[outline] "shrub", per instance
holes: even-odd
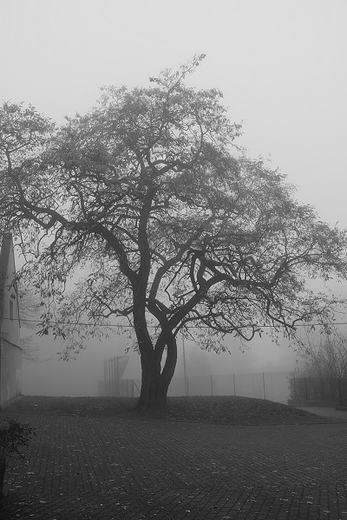
[[[0,497],[3,497],[3,486],[8,457],[15,454],[24,459],[24,455],[21,451],[21,448],[26,447],[31,439],[36,433],[34,429],[27,424],[22,424],[16,420],[8,418],[4,418],[0,423]]]

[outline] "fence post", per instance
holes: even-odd
[[[189,394],[188,382],[187,377],[186,362],[185,343],[185,339],[183,333],[182,335],[182,342],[183,356],[183,360],[184,378],[185,396],[188,396]]]
[[[111,357],[108,361],[108,366],[109,384],[109,395],[112,396],[113,394],[113,387],[112,370],[112,359]]]
[[[342,399],[342,384],[341,378],[337,378],[337,383],[338,397],[339,405],[341,405],[343,404]]]
[[[211,396],[215,395],[214,394],[213,383],[213,375],[210,376],[211,390]]]
[[[107,360],[107,395],[110,396],[112,395],[111,378],[111,371],[110,360]]]
[[[115,396],[117,395],[116,390],[116,366],[115,368],[116,359],[114,356],[112,359],[112,371],[113,389],[113,396]]]
[[[184,395],[189,396],[189,378],[190,377],[186,376],[186,394]]]
[[[120,390],[121,384],[120,386],[119,371],[119,358],[117,355],[116,360],[116,393],[117,397],[120,397],[121,393]]]
[[[264,400],[266,400],[266,394],[265,379],[265,374],[264,371],[262,374],[263,378],[263,390]]]
[[[344,407],[346,404],[346,379],[345,377],[341,379],[342,385],[342,401],[341,403]]]
[[[293,391],[293,399],[296,400],[297,398],[296,383],[296,379],[294,376],[292,379],[293,383],[292,387]]]
[[[305,400],[308,400],[308,391],[307,378],[304,378],[304,388]]]
[[[235,372],[233,375],[233,386],[234,396],[236,396],[236,383]]]

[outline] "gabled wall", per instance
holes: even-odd
[[[0,407],[9,402],[13,399],[21,394],[22,384],[22,350],[20,347],[20,328],[18,298],[16,288],[13,284],[13,280],[15,275],[15,262],[12,238],[11,234],[7,233],[0,237],[1,244],[0,261],[0,366]]]

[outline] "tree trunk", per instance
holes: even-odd
[[[141,409],[161,409],[166,407],[167,401],[167,394],[170,382],[170,381],[164,379],[163,375],[158,372],[160,371],[142,369],[142,374],[141,391],[138,406]]]
[[[162,348],[160,351],[144,352],[141,355],[142,374],[141,389],[138,405],[140,409],[161,409],[166,407],[167,403],[167,395],[169,386],[173,377],[177,361],[177,344],[175,339],[172,335],[167,343],[167,355],[164,367],[161,371],[161,356]]]

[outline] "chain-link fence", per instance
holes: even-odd
[[[270,373],[260,372],[262,373],[241,374],[205,375],[200,376],[178,377],[174,377],[170,385],[168,395],[170,396],[225,395],[249,397],[262,399],[266,399],[278,402],[287,403],[290,396],[289,382],[290,376],[290,372],[274,372]],[[117,379],[117,367],[114,361],[112,370],[108,372],[112,377],[105,382],[99,382],[99,395],[109,395],[125,397],[138,397],[142,382],[138,379]]]
[[[291,377],[289,381],[290,389],[290,398],[295,402],[303,401],[316,402],[346,406],[347,404],[347,378],[331,378],[297,377]]]

